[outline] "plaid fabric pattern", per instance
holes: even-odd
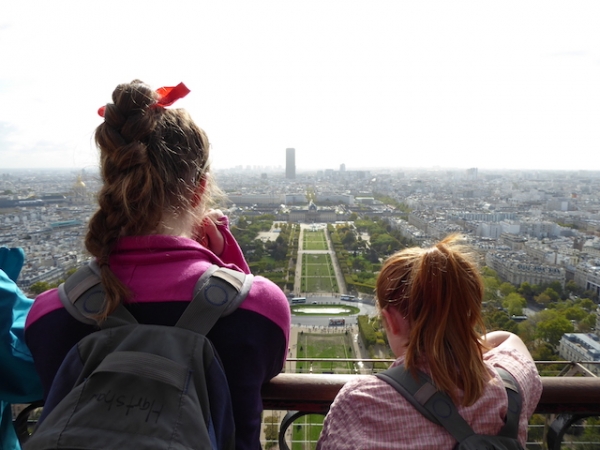
[[[356,450],[376,449],[381,450],[435,450],[452,449],[457,441],[441,427],[432,423],[416,411],[393,387],[373,376],[365,379],[351,381],[344,386],[334,401],[326,418],[317,449]],[[501,379],[492,367],[502,367],[513,375],[518,382],[523,400],[523,405],[520,420],[519,440],[525,447],[528,420],[531,416],[541,395],[542,387],[541,380],[534,364],[517,351],[493,349],[483,356],[493,377],[488,384],[483,396],[475,403],[468,407],[458,407],[458,411],[478,434],[497,434],[502,426],[507,407],[507,395]],[[394,362],[394,366],[404,362],[402,357]],[[423,372],[428,372],[427,368],[422,368]]]

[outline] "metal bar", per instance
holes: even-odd
[[[322,413],[326,412],[336,395],[344,384],[352,379],[370,375],[312,374],[293,374],[283,373],[276,377],[263,387],[262,394],[265,409],[302,411],[316,413]],[[600,415],[600,378],[594,377],[542,377],[543,389],[541,399],[536,409],[537,413],[545,414],[572,413]]]

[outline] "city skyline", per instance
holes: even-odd
[[[531,170],[596,170],[600,143],[600,30],[595,19],[600,16],[600,4],[589,0],[569,4],[538,1],[489,4],[473,1],[445,2],[345,1],[289,3],[266,0],[255,2],[173,1],[167,14],[162,3],[147,1],[143,7],[111,0],[97,4],[65,0],[48,3],[37,0],[4,4],[0,18],[0,49],[5,69],[0,77],[0,169],[33,167],[96,168],[98,160],[92,133],[102,119],[95,112],[108,101],[116,84],[140,78],[157,88],[184,82],[192,92],[174,106],[186,108],[211,140],[211,160],[215,170],[239,166],[285,166],[283,148],[296,148],[296,171],[337,168],[343,163],[348,171],[364,168],[431,168]],[[160,24],[161,33],[148,32]]]

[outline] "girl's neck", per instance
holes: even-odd
[[[174,236],[179,236],[188,238],[192,238],[193,232],[193,224],[192,215],[188,213],[182,214],[165,213],[161,222],[153,234],[158,234]]]

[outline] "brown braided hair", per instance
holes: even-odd
[[[100,152],[100,162],[103,185],[98,195],[99,210],[91,218],[85,241],[86,248],[96,258],[101,269],[101,279],[106,292],[104,307],[97,317],[104,320],[124,300],[130,297],[129,289],[110,271],[109,258],[120,236],[134,236],[154,234],[164,228],[165,213],[183,219],[189,214],[195,217],[203,213],[197,209],[206,207],[211,198],[208,174],[208,159],[209,145],[207,136],[193,121],[185,110],[156,107],[157,93],[139,80],[135,80],[130,83],[118,85],[112,95],[112,102],[106,105],[103,123],[96,128],[95,140]],[[201,202],[194,201],[201,180],[207,184]]]

